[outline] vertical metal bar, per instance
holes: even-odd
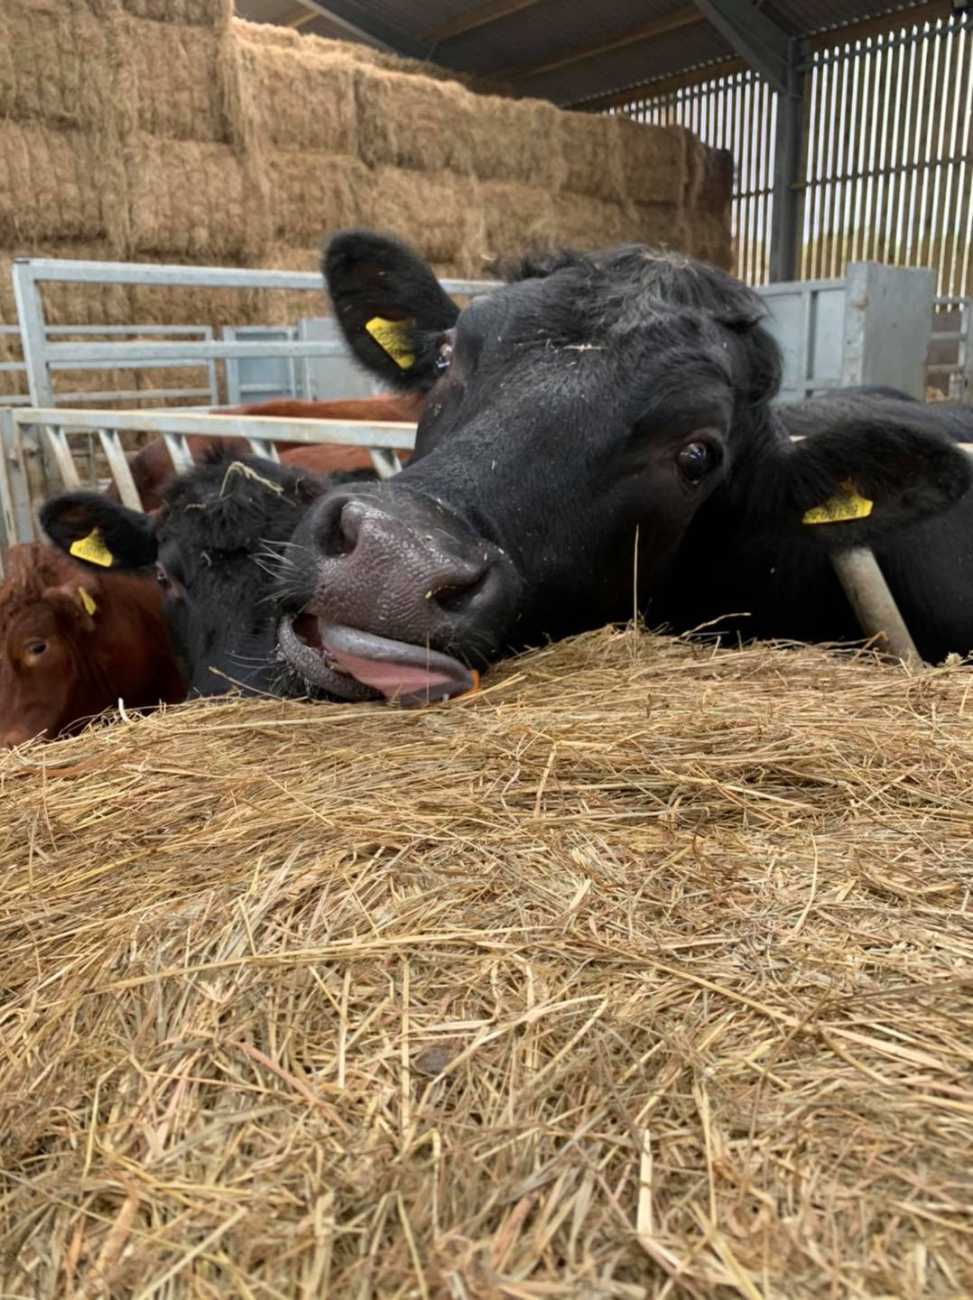
[[[936,44],[929,41],[929,24],[926,23],[921,41],[916,47],[918,80],[914,151],[915,157],[915,169],[913,173],[908,208],[906,265],[921,265],[921,250],[924,231],[928,228],[925,220],[932,163],[930,123],[933,117],[929,96],[932,87],[939,88],[934,78]]]
[[[900,126],[902,149],[900,162],[901,174],[896,225],[896,263],[905,266],[908,261],[908,221],[916,159],[916,117],[917,107],[915,99],[916,60],[917,44],[913,41],[903,45],[903,111]]]
[[[15,543],[18,538],[14,493],[7,461],[12,459],[14,434],[13,414],[11,410],[0,408],[0,527],[2,531],[0,538],[0,550]]]
[[[41,426],[42,434],[53,456],[63,487],[68,490],[78,490],[81,486],[80,477],[66,437],[64,426],[60,425],[53,426],[46,425]]]
[[[14,410],[0,410],[0,419],[5,431],[6,452],[4,468],[14,515],[13,538],[19,542],[32,542],[35,538],[35,525],[31,501],[30,482],[25,459],[23,428],[15,418]]]
[[[951,265],[945,220],[950,201],[954,164],[945,160],[949,157],[949,143],[952,126],[955,121],[958,101],[958,83],[956,79],[962,60],[962,41],[940,23],[937,43],[942,49],[942,69],[938,83],[945,86],[941,110],[930,115],[934,120],[938,119],[938,127],[933,146],[935,163],[928,223],[927,255],[938,264],[940,293],[949,293],[952,287]]]
[[[869,547],[858,547],[832,553],[832,563],[865,636],[880,638],[888,652],[911,667],[921,667],[922,660],[872,551]]]
[[[217,366],[216,360],[212,358],[207,362],[207,369],[210,398],[210,405],[215,406],[219,405],[219,388]],[[203,338],[207,341],[212,341],[216,335],[212,326],[205,326],[203,334]]]
[[[97,434],[106,458],[122,504],[134,510],[142,510],[142,504],[118,431],[114,430],[98,429]]]
[[[27,259],[15,259],[12,265],[11,274],[31,404],[36,407],[54,407],[56,402],[47,354],[47,336],[41,291],[32,266]]]
[[[177,474],[185,473],[193,467],[193,460],[189,450],[188,443],[185,435],[168,433],[162,435],[169,452],[174,468]]]
[[[883,73],[879,44],[870,36],[865,43],[870,69],[870,89],[867,104],[867,147],[864,154],[867,176],[864,195],[862,238],[860,244],[860,260],[869,260],[873,250],[877,218],[877,198],[878,184],[876,174],[881,116],[882,79]]]
[[[248,438],[247,441],[251,451],[255,456],[274,461],[276,463],[280,462],[279,454],[276,446],[272,441],[254,438]]]
[[[392,477],[400,471],[401,466],[394,452],[376,448],[370,448],[369,453],[373,467],[381,480],[386,480]]]
[[[862,121],[861,100],[863,85],[863,61],[860,56],[860,41],[848,46],[850,121],[845,134],[845,178],[842,210],[844,250],[845,260],[856,260],[859,239],[858,206],[861,181],[857,178],[862,170],[861,147],[861,125]]]
[[[970,292],[971,252],[973,252],[973,168],[968,163],[962,170],[966,193],[965,208],[958,209],[966,214],[966,226],[965,237],[962,241],[962,262],[958,278],[959,292],[965,294]],[[966,90],[965,105],[963,112],[963,126],[966,140],[973,138],[973,78],[968,73],[966,81]],[[973,33],[966,31],[967,44],[973,44]],[[973,50],[969,51],[973,58]]]
[[[887,33],[883,41],[882,54],[884,73],[883,97],[881,109],[881,132],[878,155],[881,182],[877,202],[878,221],[876,231],[873,256],[876,260],[887,261],[889,254],[890,224],[889,215],[892,207],[894,160],[894,124],[896,109],[897,77],[897,58],[896,49]]]
[[[801,292],[802,324],[800,381],[803,397],[808,396],[812,390],[814,377],[813,342],[817,299],[815,291],[805,285]]]

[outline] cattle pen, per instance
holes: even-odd
[[[0,0],[0,1177],[0,1300],[959,1300],[973,1295],[973,648],[930,654],[929,626],[973,578],[973,550],[948,520],[973,457],[973,0],[99,0]],[[715,502],[717,524],[678,571],[688,604],[752,545],[760,590],[810,609],[826,588],[848,614],[849,634],[749,641],[736,585],[690,633],[657,617],[651,565],[671,516],[711,488],[680,469],[682,453],[729,478],[778,459],[805,469]],[[389,654],[357,668],[460,667],[440,698],[384,687],[347,667],[369,637]],[[644,498],[612,615],[591,614],[619,570],[594,562],[632,490]],[[8,728],[36,654],[35,699],[94,680],[100,702]],[[447,617],[500,599],[486,579],[514,572],[511,635],[478,658],[493,625]],[[634,243],[646,295],[606,275],[598,251]],[[364,537],[363,579],[345,576],[372,503],[390,511],[413,493],[386,533]],[[113,585],[136,584],[156,623],[111,623]],[[301,625],[321,679],[283,669]],[[642,351],[604,357],[586,312],[610,339],[652,337]],[[167,684],[133,704],[142,657]],[[810,537],[825,580],[786,559]],[[414,624],[410,595],[448,620]],[[515,640],[536,607],[555,621]],[[781,531],[747,531],[764,504]],[[369,690],[329,694],[329,675]],[[572,297],[544,293],[562,270]],[[372,240],[355,262],[347,232]],[[875,521],[902,508],[898,534]]]

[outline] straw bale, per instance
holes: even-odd
[[[98,137],[90,133],[53,131],[43,127],[0,121],[0,246],[9,246],[26,240],[97,239],[110,233],[114,208],[122,199],[113,185],[116,174],[102,166]]]
[[[298,40],[286,45],[250,39],[249,32],[238,42],[242,75],[246,80],[263,146],[267,149],[302,149],[348,155],[358,153],[358,118],[355,85],[357,62],[347,54],[347,48],[318,50],[318,43]]]
[[[563,156],[564,176],[563,187],[568,190],[608,201],[623,201],[627,195],[626,175],[619,118],[583,113],[560,113],[560,141],[550,141],[552,148],[559,148]]]
[[[142,324],[208,324],[218,328],[228,324],[244,324],[259,323],[262,319],[256,312],[258,297],[257,290],[247,291],[186,286],[170,286],[162,287],[138,285],[130,287],[132,303],[129,320]],[[213,259],[209,257],[166,256],[165,260],[181,265],[213,266]],[[219,265],[235,265],[231,260],[225,260]]]
[[[728,228],[733,189],[734,166],[732,153],[727,149],[704,148],[703,154],[702,179],[695,206],[714,216],[724,219]]]
[[[477,192],[484,225],[483,251],[488,258],[515,256],[538,244],[546,232],[549,236],[556,223],[556,206],[560,205],[562,196],[555,198],[547,188],[504,182],[484,182],[478,188]]]
[[[141,133],[127,143],[127,165],[131,210],[131,249],[139,258],[148,255],[208,257],[216,264],[231,263],[265,247],[266,214],[261,203],[252,200],[241,164],[231,146],[191,141],[161,140]]]
[[[546,101],[530,99],[513,100],[496,96],[468,95],[471,123],[470,138],[474,173],[480,180],[507,180],[559,189],[565,182],[566,177],[563,153],[559,146],[559,110]]]
[[[320,292],[316,294],[298,291],[259,291],[255,296],[253,319],[257,322],[271,324],[292,324],[302,317],[328,315],[331,310],[322,279]],[[321,252],[321,240],[316,237],[314,243],[303,247],[286,244],[274,244],[256,264],[257,269],[289,270],[311,272],[320,277]]]
[[[694,255],[693,229],[686,213],[675,205],[660,203],[637,203],[633,205],[635,235],[631,236],[638,241],[657,247],[670,249]]]
[[[0,1291],[7,1295],[336,1296],[695,1298],[953,1297],[973,1294],[967,1161],[973,1145],[973,1008],[968,898],[973,885],[973,755],[967,667],[908,674],[857,655],[756,647],[733,652],[609,630],[533,654],[492,675],[478,698],[421,711],[251,701],[202,702],[0,758],[4,1012],[0,1028]]]
[[[314,60],[338,57],[365,66],[468,85],[494,84],[482,79],[448,69],[427,61],[421,61],[390,54],[358,42],[345,42],[322,37],[292,29],[234,18],[231,25],[234,36],[240,41],[268,48],[285,49]],[[496,88],[493,93],[503,93]]]
[[[276,151],[271,155],[269,195],[272,233],[275,239],[300,246],[322,239],[334,231],[368,221],[372,177],[367,168],[355,159],[316,152],[294,151]]]
[[[187,400],[191,400],[196,404],[204,404],[208,399],[204,397],[189,399],[167,399],[156,396],[160,390],[195,389],[208,388],[209,378],[206,366],[191,366],[153,368],[129,372],[134,378],[133,385],[141,394],[137,404],[139,408],[150,408],[185,405]]]
[[[365,209],[372,227],[395,234],[412,242],[433,262],[457,260],[464,248],[476,240],[479,226],[475,185],[471,182],[461,183],[451,173],[418,172],[390,167],[380,167],[373,170],[371,191]]]
[[[533,238],[542,247],[568,247],[582,251],[608,248],[618,244],[643,239],[641,219],[634,205],[602,202],[594,198],[570,193],[562,193],[556,197],[548,221],[535,227]]]
[[[616,118],[620,135],[627,194],[633,201],[649,203],[693,203],[697,196],[693,191],[702,175],[703,160],[708,150],[689,132],[678,126],[653,126],[635,122],[625,117]]]
[[[129,14],[137,18],[153,20],[160,24],[173,23],[215,27],[225,26],[230,22],[233,6],[232,0],[121,0],[122,7]]]
[[[113,25],[84,7],[52,1],[40,6],[19,1],[0,5],[0,119],[9,118],[62,128],[87,129],[103,126],[113,110],[112,90],[120,58]]]
[[[734,270],[734,258],[732,238],[726,220],[722,217],[703,212],[691,214],[686,224],[687,236],[687,246],[694,256],[728,270]]]
[[[0,397],[14,395],[27,394],[27,383],[25,374],[21,371],[11,372],[0,370]],[[0,333],[0,363],[22,363],[22,350],[20,345],[19,336]]]
[[[558,188],[564,179],[563,159],[558,144],[559,111],[551,104],[535,100],[514,101],[496,96],[475,95],[460,85],[378,70],[360,70],[356,80],[361,157],[371,165],[390,165],[421,170],[454,172],[460,179],[469,175],[485,180],[508,180]]]
[[[229,136],[220,83],[214,72],[217,62],[219,39],[218,33],[187,24],[150,22],[127,17],[120,24],[121,38],[135,89],[137,128],[154,136],[209,142],[227,142]]]
[[[370,166],[390,166],[421,171],[456,173],[457,181],[473,175],[473,160],[470,141],[476,127],[476,109],[470,94],[455,84],[379,69],[359,68],[355,80],[358,114],[358,146],[361,158]]]

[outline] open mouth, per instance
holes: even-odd
[[[385,638],[345,626],[326,623],[307,612],[294,619],[286,615],[279,624],[278,643],[285,660],[307,680],[327,693],[343,700],[385,699],[412,707],[454,698],[477,688],[479,680],[478,674],[450,656],[427,648]]]

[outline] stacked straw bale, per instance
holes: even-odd
[[[431,65],[233,18],[231,0],[23,0],[0,8],[0,321],[13,322],[7,282],[11,257],[22,254],[144,260],[201,265],[316,267],[321,240],[330,230],[361,223],[397,233],[418,245],[442,274],[481,277],[493,259],[519,253],[529,244],[592,247],[628,240],[669,243],[727,265],[730,255],[728,208],[731,178],[723,159],[682,128],[647,127],[618,118],[561,112],[548,103],[480,93]],[[283,320],[325,309],[304,295],[234,295],[214,291],[50,289],[51,320],[72,323],[240,323]]]
[[[973,931],[973,751],[966,667],[907,674],[862,657],[760,647],[723,651],[608,630],[512,662],[463,703],[427,710],[224,701],[193,705],[0,758],[3,984],[0,1047],[0,1291],[5,1295],[556,1297],[579,1299],[960,1297],[973,1294],[969,1168],[973,1142]]]

